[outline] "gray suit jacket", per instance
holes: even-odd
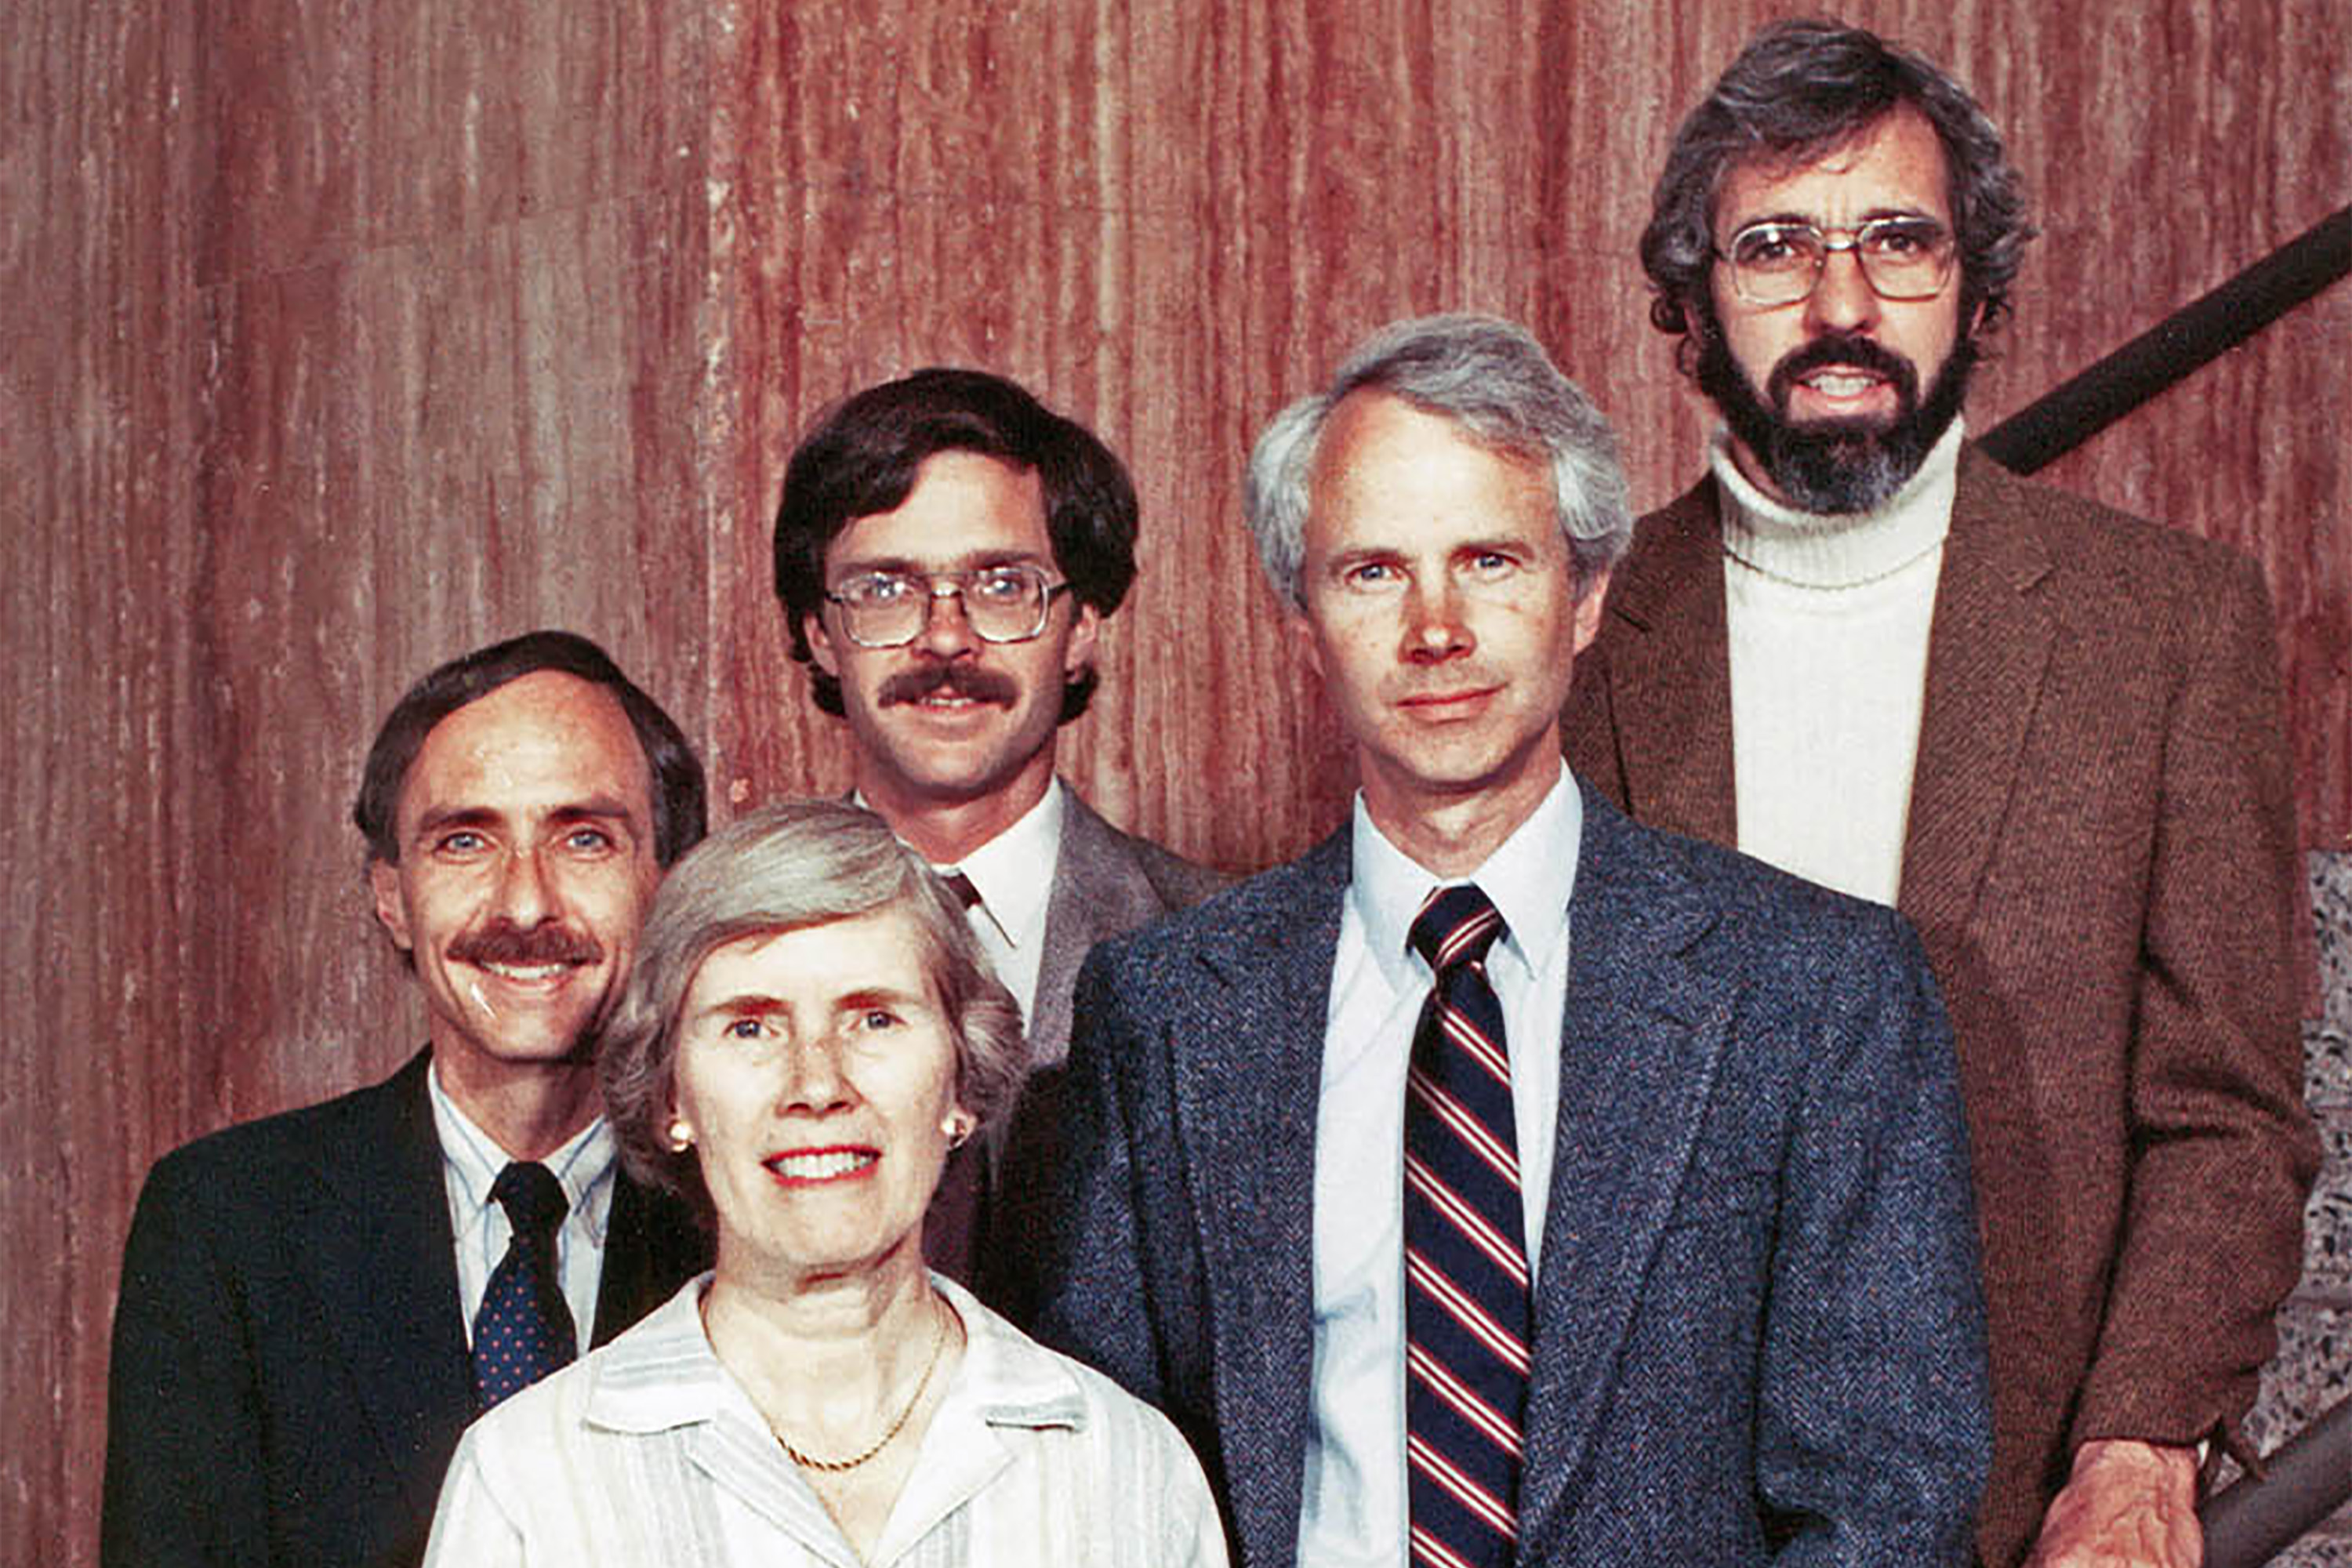
[[[1230,879],[1112,826],[1065,783],[1063,820],[1028,1036],[1033,1070],[993,1157],[976,1144],[960,1152],[945,1174],[927,1223],[927,1253],[933,1266],[971,1284],[985,1300],[1016,1322],[1025,1322],[1034,1307],[1036,1237],[1043,1228],[1061,1151],[1065,1065],[1071,1027],[1071,995],[1082,961],[1095,943],[1202,900]]]
[[[1587,791],[1563,1042],[1557,1153],[1538,1280],[1519,1563],[1536,1564],[1945,1563],[1962,1561],[1989,1449],[1981,1319],[1958,1089],[1946,1023],[1915,939],[1899,919],[1706,846],[1639,827]],[[1322,1034],[1350,856],[1345,829],[1303,858],[1094,952],[1078,984],[1069,1156],[1039,1334],[1168,1410],[1209,1467],[1241,1564],[1274,1568],[1294,1562],[1310,1419],[1312,1195]]]

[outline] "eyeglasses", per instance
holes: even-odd
[[[1714,254],[1731,264],[1734,290],[1746,304],[1769,307],[1796,302],[1813,293],[1832,250],[1852,250],[1873,292],[1889,300],[1915,300],[1937,296],[1948,282],[1956,248],[1951,233],[1937,220],[1918,216],[1896,216],[1874,219],[1849,229],[1824,231],[1811,224],[1766,220],[1745,226]],[[1830,233],[1844,237],[1832,242]]]
[[[1000,644],[1025,642],[1044,632],[1055,595],[1070,589],[1068,582],[1052,583],[1043,568],[1018,563],[957,572],[876,571],[852,576],[824,595],[841,609],[843,629],[853,643],[866,648],[896,647],[911,642],[925,629],[933,600],[957,597],[967,623],[981,640]]]

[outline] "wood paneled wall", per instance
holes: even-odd
[[[844,0],[413,0],[16,1],[0,79],[0,387],[9,748],[0,762],[0,865],[14,893],[0,949],[16,1016],[0,1065],[13,1135],[0,1152],[2,1562],[92,1561],[107,1330],[121,1233],[145,1166],[188,1136],[380,1077],[422,1038],[418,1009],[367,921],[346,808],[373,726],[408,681],[445,656],[538,624],[596,636],[705,742],[721,812],[844,781],[841,731],[808,708],[768,590],[767,529],[784,453],[817,408],[859,384],[936,361],[1003,369],[1101,432],[1134,467],[1146,510],[1142,579],[1108,638],[1103,694],[1064,741],[1066,768],[1114,818],[1235,869],[1292,855],[1337,817],[1346,767],[1255,574],[1235,502],[1239,461],[1258,425],[1371,327],[1407,312],[1476,307],[1527,320],[1617,419],[1645,506],[1693,474],[1706,418],[1645,323],[1633,242],[1672,124],[1772,5],[1514,0],[862,5]],[[2007,337],[1973,404],[1981,428],[2342,204],[2352,188],[2343,33],[2328,0],[2052,5],[2023,0],[1885,0],[1848,11],[1954,65],[2008,131],[2043,222]],[[2352,827],[2352,558],[2341,381],[2352,295],[2336,289],[2059,467],[2053,479],[2259,553],[2279,602],[2307,843],[2337,846]]]

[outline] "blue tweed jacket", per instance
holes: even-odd
[[[1897,915],[1807,885],[1725,850],[1638,826],[1587,790],[1572,928],[1556,1163],[1538,1269],[1520,1564],[1930,1564],[1963,1562],[1990,1453],[1983,1325],[1965,1141],[1948,1028],[1916,941]],[[1078,982],[1070,1148],[1038,1331],[1167,1410],[1197,1447],[1218,1491],[1239,1564],[1272,1568],[1294,1563],[1310,1415],[1312,1176],[1322,1034],[1350,855],[1346,828],[1302,858],[1093,952]]]

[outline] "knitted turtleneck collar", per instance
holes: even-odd
[[[1709,462],[1724,499],[1721,514],[1725,551],[1734,561],[1767,577],[1798,586],[1828,589],[1852,588],[1890,577],[1938,549],[1948,531],[1964,423],[1957,417],[1904,487],[1877,509],[1856,514],[1821,514],[1799,510],[1766,496],[1738,468],[1727,430],[1718,425],[1709,442]]]

